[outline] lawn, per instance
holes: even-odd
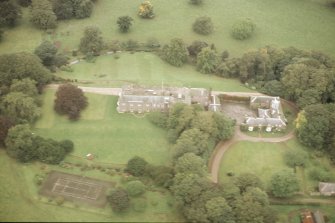
[[[109,205],[102,209],[91,208],[80,205],[76,206],[69,202],[65,202],[62,207],[48,201],[48,199],[39,196],[37,193],[38,188],[34,182],[34,176],[43,172],[51,170],[58,170],[91,177],[114,181],[117,177],[111,177],[97,171],[91,171],[83,172],[75,169],[70,171],[67,171],[57,166],[47,165],[38,163],[26,164],[21,164],[8,157],[3,149],[0,149],[0,175],[1,179],[6,179],[6,183],[0,184],[0,207],[0,217],[1,221],[15,221],[36,222],[40,221],[44,222],[48,221],[63,222],[73,221],[80,222],[133,222],[137,221],[152,222],[173,222],[182,220],[175,209],[169,206],[166,201],[172,196],[167,193],[164,194],[159,192],[148,191],[141,197],[147,201],[147,207],[146,211],[139,213],[132,210],[132,208],[127,212],[123,214],[119,214],[113,213]],[[42,170],[42,166],[47,167]]]
[[[144,43],[150,38],[156,38],[162,43],[166,43],[172,38],[178,37],[189,43],[200,38],[216,45],[219,51],[227,49],[231,56],[238,56],[249,50],[268,45],[274,45],[280,47],[293,46],[304,49],[317,49],[335,55],[335,46],[333,42],[335,35],[335,30],[332,26],[335,22],[334,9],[327,7],[324,0],[283,0],[279,1],[275,0],[206,0],[202,6],[189,5],[187,0],[183,1],[166,1],[152,0],[156,17],[150,20],[141,19],[137,15],[138,7],[142,0],[98,0],[91,18],[79,20],[60,21],[58,27],[53,35],[47,36],[38,31],[28,22],[21,22],[19,27],[7,31],[3,42],[0,46],[0,52],[16,52],[24,50],[31,51],[36,47],[41,39],[48,38],[55,41],[60,41],[62,48],[67,51],[77,48],[84,28],[89,25],[99,26],[106,41],[133,39]],[[255,35],[250,39],[243,41],[234,40],[230,34],[232,24],[241,18],[251,18],[256,25]],[[213,34],[206,36],[198,35],[193,32],[191,26],[198,16],[211,16],[215,28]],[[123,34],[119,32],[116,23],[118,16],[128,15],[134,18],[134,24],[129,33]],[[29,15],[28,9],[24,9],[23,18],[27,19]]]
[[[253,91],[247,88],[236,79],[228,79],[222,78],[212,75],[205,75],[197,72],[193,66],[186,65],[182,68],[178,68],[170,65],[161,60],[159,57],[151,53],[138,52],[133,54],[127,53],[119,53],[120,58],[116,60],[113,56],[107,55],[98,57],[95,63],[91,63],[84,61],[81,62],[72,66],[73,72],[60,71],[57,75],[64,78],[76,79],[80,82],[77,84],[90,83],[87,85],[98,86],[122,86],[123,84],[136,83],[150,85],[156,85],[160,86],[164,84],[172,86],[198,87],[211,88],[214,90],[248,92]]]
[[[227,150],[222,159],[220,168],[219,181],[222,182],[229,181],[231,177],[227,176],[227,172],[232,172],[236,175],[246,172],[250,172],[255,174],[260,177],[263,182],[268,186],[271,178],[272,174],[283,169],[292,169],[287,166],[283,158],[285,151],[292,150],[304,150],[311,154],[312,152],[303,146],[295,139],[292,139],[285,142],[278,143],[252,142],[243,141],[235,144]],[[325,157],[318,158],[312,155],[310,155],[306,163],[306,168],[297,168],[296,175],[300,184],[300,190],[308,195],[309,193],[314,191],[318,183],[309,177],[309,171],[315,168],[323,168],[335,174],[335,169]]]
[[[166,137],[166,132],[154,126],[145,118],[139,118],[129,114],[117,114],[116,107],[117,97],[92,94],[87,94],[89,105],[82,113],[80,121],[69,121],[67,117],[56,114],[53,110],[53,103],[55,91],[49,89],[43,95],[44,104],[42,110],[42,115],[35,125],[34,132],[38,135],[51,138],[58,140],[69,139],[73,141],[75,145],[74,155],[85,158],[86,154],[91,153],[95,155],[95,161],[119,164],[124,164],[131,158],[136,155],[143,157],[149,162],[157,164],[166,164],[169,160],[169,146]]]

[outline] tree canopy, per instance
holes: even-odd
[[[174,66],[180,67],[185,63],[186,63],[188,55],[188,51],[185,44],[182,39],[181,39],[176,38],[171,40],[169,45],[165,45],[162,50],[162,53],[163,59],[169,63]]]
[[[274,196],[279,197],[289,197],[299,190],[299,184],[297,179],[293,172],[285,170],[273,174],[271,178],[270,187],[272,192]]]
[[[103,38],[102,38],[100,29],[98,27],[94,26],[88,26],[90,27],[86,27],[84,31],[84,36],[81,38],[79,47],[80,51],[84,53],[84,54],[93,53],[94,55],[98,55],[103,48],[104,46]]]
[[[32,0],[31,9],[31,15],[30,20],[37,28],[44,29],[51,29],[56,27],[57,25],[56,16],[52,9],[52,5],[50,1],[46,0]]]
[[[17,6],[15,1],[9,0],[2,0],[4,1],[0,1],[0,26],[15,26],[15,25],[17,21],[21,16],[21,11],[19,7]]]

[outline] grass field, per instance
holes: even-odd
[[[188,4],[188,1],[166,1],[152,0],[156,17],[151,20],[140,19],[137,15],[138,7],[142,0],[98,0],[91,18],[80,20],[60,21],[55,34],[49,37],[45,36],[38,31],[28,22],[22,22],[19,27],[7,31],[3,42],[0,46],[0,52],[15,52],[25,50],[32,51],[38,44],[41,39],[46,38],[61,42],[62,49],[71,50],[77,47],[85,26],[92,25],[100,26],[106,41],[132,39],[144,42],[153,37],[157,39],[162,43],[167,43],[171,38],[180,37],[189,43],[197,39],[202,39],[216,45],[219,50],[227,49],[232,56],[240,55],[246,51],[267,45],[274,45],[280,47],[294,46],[305,49],[318,49],[335,55],[335,46],[333,42],[335,35],[335,30],[332,26],[335,22],[334,10],[325,5],[326,0],[283,0],[279,1],[273,0],[216,0],[204,1],[203,5],[198,7]],[[250,39],[242,42],[233,39],[230,35],[231,25],[241,18],[251,18],[257,25],[255,35]],[[208,36],[202,36],[194,33],[191,28],[192,24],[197,17],[206,15],[211,17],[215,27],[214,33]],[[129,33],[123,34],[119,32],[116,23],[117,18],[124,15],[128,15],[134,18],[134,24]],[[26,8],[22,18],[27,19],[29,14]]]
[[[48,90],[44,93],[42,117],[36,123],[34,132],[39,135],[59,140],[64,139],[68,139],[73,140],[75,147],[73,154],[81,157],[85,157],[89,153],[95,154],[95,161],[125,164],[131,158],[136,155],[143,157],[149,162],[157,164],[163,164],[169,162],[169,147],[166,139],[164,130],[158,128],[153,125],[145,118],[138,118],[130,114],[117,114],[116,107],[117,97],[92,94],[86,94],[90,105],[82,113],[81,119],[76,122],[69,121],[67,117],[57,115],[53,110],[54,90]]]
[[[67,72],[63,71],[58,73],[57,75],[64,78],[77,79],[81,85],[80,80],[83,80],[93,86],[122,86],[123,84],[136,83],[150,85],[156,85],[161,86],[162,82],[171,86],[199,87],[210,88],[210,86],[213,90],[230,91],[238,91],[240,92],[253,91],[247,88],[236,79],[228,79],[222,78],[212,75],[204,75],[197,72],[193,66],[186,65],[182,68],[174,67],[164,62],[157,56],[151,53],[144,53],[140,52],[135,54],[125,53],[119,53],[120,58],[116,59],[112,56],[107,55],[98,57],[95,63],[90,63],[83,61],[72,66],[74,72]]]
[[[27,164],[20,164],[8,157],[3,149],[0,149],[0,175],[1,179],[6,179],[6,183],[0,184],[0,218],[2,222],[10,221],[41,222],[45,222],[49,221],[62,222],[74,221],[79,222],[134,222],[138,221],[151,222],[167,222],[182,221],[174,208],[169,207],[166,200],[172,195],[155,192],[147,191],[143,198],[147,201],[148,208],[142,213],[135,212],[131,209],[127,212],[123,214],[117,214],[113,213],[109,205],[102,209],[96,209],[83,206],[74,206],[73,204],[66,202],[61,206],[48,202],[47,199],[39,197],[37,193],[37,188],[34,182],[34,176],[43,172],[39,163]],[[70,173],[108,180],[114,180],[115,177],[108,177],[100,172],[94,171],[82,172],[78,170],[71,170]],[[49,170],[53,169],[62,171],[69,172],[56,166],[49,166],[44,170]]]
[[[222,183],[231,179],[227,175],[228,172],[232,172],[236,175],[246,172],[250,172],[255,174],[260,177],[263,182],[268,186],[271,178],[272,174],[283,169],[290,169],[285,163],[283,156],[286,151],[291,150],[307,150],[295,139],[280,143],[248,142],[244,141],[234,144],[224,155],[222,159],[220,168],[219,179]],[[310,170],[318,167],[327,169],[331,172],[335,173],[335,169],[326,158],[316,158],[311,156],[306,162],[306,168],[297,168],[296,174],[300,183],[301,191],[310,194],[319,183],[309,178],[308,173]]]

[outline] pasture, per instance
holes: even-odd
[[[280,47],[294,46],[300,48],[321,50],[335,56],[335,46],[332,41],[335,36],[335,30],[332,26],[335,22],[334,9],[327,7],[326,0],[307,0],[303,1],[295,0],[257,0],[253,1],[243,0],[207,0],[200,6],[190,5],[187,0],[181,1],[166,1],[152,0],[156,17],[150,20],[142,19],[137,16],[138,7],[142,0],[118,0],[114,1],[106,0],[99,0],[96,4],[93,13],[90,18],[80,20],[60,21],[54,33],[50,35],[38,30],[26,21],[29,17],[28,9],[24,9],[22,19],[16,28],[7,30],[3,41],[0,45],[0,52],[5,53],[23,51],[33,51],[42,39],[48,39],[58,42],[63,50],[67,52],[77,48],[85,27],[93,24],[100,27],[106,42],[117,40],[124,41],[130,39],[145,43],[149,38],[154,38],[163,44],[176,37],[182,38],[185,42],[190,43],[195,40],[201,39],[210,43],[214,43],[219,51],[228,50],[231,56],[238,56],[249,50],[258,48],[267,45],[274,45]],[[233,23],[242,18],[250,18],[256,23],[256,31],[252,38],[244,41],[239,41],[232,38],[230,31]],[[195,34],[190,27],[198,16],[210,16],[214,24],[214,31],[211,35],[205,36]],[[134,18],[134,23],[129,33],[124,34],[119,32],[116,23],[117,18],[124,15],[128,15]]]
[[[144,117],[136,117],[131,114],[117,114],[116,107],[117,97],[92,94],[85,94],[88,98],[89,106],[82,113],[81,120],[74,122],[69,120],[64,116],[60,116],[54,112],[53,105],[55,90],[48,89],[43,95],[43,106],[42,115],[35,125],[34,133],[47,138],[52,138],[58,140],[65,139],[69,139],[73,141],[76,146],[72,155],[84,158],[88,153],[92,153],[95,157],[95,161],[119,164],[125,164],[131,158],[136,155],[143,157],[149,162],[156,164],[166,164],[169,160],[169,146],[166,137],[165,131],[153,125]]]

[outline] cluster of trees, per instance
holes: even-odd
[[[176,160],[183,155],[190,152],[200,156],[207,160],[213,150],[209,144],[228,139],[234,134],[234,121],[224,116],[223,114],[206,111],[200,105],[188,105],[180,103],[176,103],[169,111],[168,114],[158,113],[153,113],[148,116],[149,120],[155,124],[168,130],[167,131],[169,141],[174,144],[173,149],[173,158]]]
[[[65,140],[58,142],[54,140],[50,139],[45,139],[41,137],[34,135],[28,124],[21,124],[13,126],[9,130],[5,142],[7,153],[12,157],[22,162],[29,162],[34,160],[38,160],[50,164],[57,164],[61,162],[67,154],[73,150],[73,143],[69,140]]]
[[[54,107],[55,111],[63,116],[64,114],[68,115],[71,120],[77,120],[80,116],[80,112],[87,107],[88,103],[87,99],[82,90],[76,86],[68,83],[66,84],[60,85],[56,93],[56,97]]]

